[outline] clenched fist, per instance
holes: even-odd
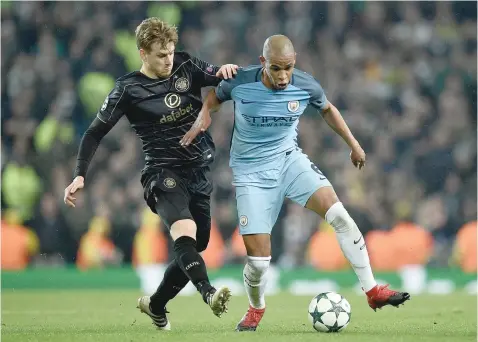
[[[351,151],[350,156],[352,162],[354,166],[360,168],[358,169],[362,169],[365,165],[366,155],[363,149],[359,146],[357,147],[356,147]]]

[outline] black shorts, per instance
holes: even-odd
[[[196,222],[197,230],[196,238],[198,250],[204,250],[208,244],[211,226],[210,202],[210,198],[213,188],[212,182],[208,178],[211,169],[208,167],[189,169],[168,169],[162,168],[149,171],[142,175],[141,181],[144,189],[144,197],[150,209],[155,213],[159,215],[165,226],[169,229],[174,222],[183,219],[191,219]]]

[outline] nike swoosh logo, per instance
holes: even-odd
[[[362,238],[362,236],[356,241],[354,240],[353,242],[354,244],[358,244]]]
[[[258,101],[251,101],[241,100],[242,105],[243,104],[258,103]]]

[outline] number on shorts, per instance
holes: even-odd
[[[319,175],[321,180],[322,180],[326,179],[324,175],[318,168],[315,164],[311,163],[311,168]]]

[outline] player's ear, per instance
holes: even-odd
[[[141,48],[140,50],[139,48],[140,57],[143,62],[146,62],[146,55],[145,50]]]
[[[265,64],[266,60],[263,56],[259,56],[260,61],[263,67],[265,67]]]

